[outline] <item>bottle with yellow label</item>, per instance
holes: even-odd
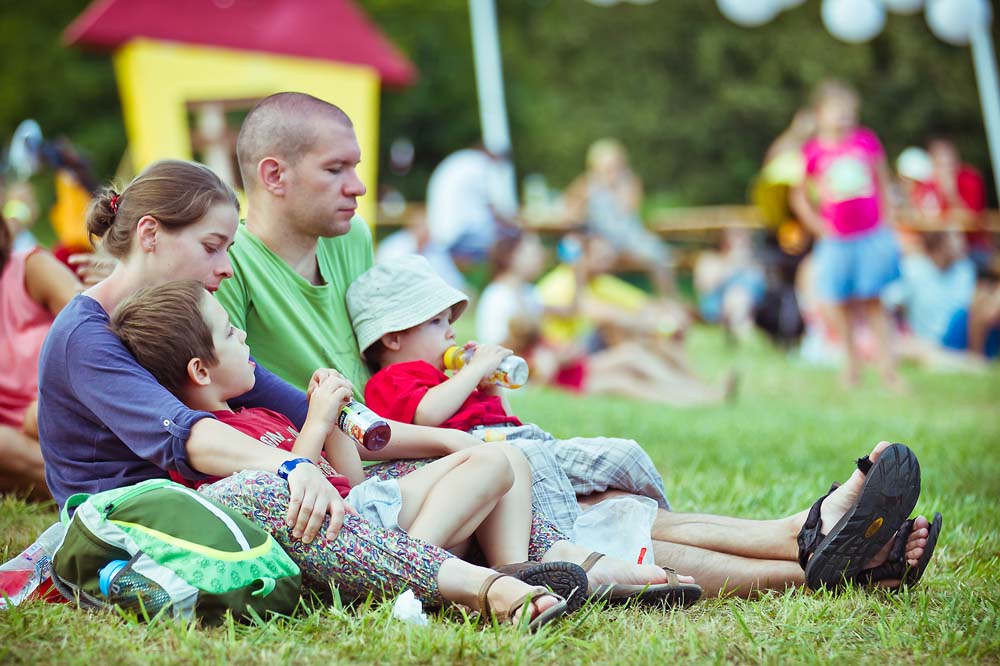
[[[489,379],[491,383],[508,388],[515,389],[519,388],[527,382],[529,375],[529,368],[527,362],[522,357],[511,355],[503,359],[495,372]],[[443,360],[446,369],[454,371],[460,370],[471,359],[476,348],[465,349],[458,346],[452,346],[445,351]]]

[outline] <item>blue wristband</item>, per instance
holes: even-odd
[[[277,471],[277,475],[281,478],[287,481],[289,474],[300,464],[306,463],[307,464],[313,464],[313,461],[305,457],[301,457],[287,460],[280,465]]]

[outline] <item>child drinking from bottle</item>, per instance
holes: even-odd
[[[382,417],[409,423],[465,430],[485,441],[507,441],[523,451],[535,469],[551,469],[550,460],[560,473],[537,476],[534,487],[536,505],[565,532],[570,534],[579,511],[575,496],[616,489],[650,497],[662,508],[669,509],[661,477],[643,449],[633,440],[599,437],[558,440],[534,424],[524,424],[511,412],[493,379],[499,365],[512,351],[499,345],[465,345],[466,351],[474,350],[470,358],[449,378],[445,373],[445,353],[456,344],[451,324],[464,312],[469,300],[463,293],[449,286],[422,256],[412,255],[396,259],[390,264],[378,264],[356,279],[346,293],[347,306],[362,355],[376,371],[365,387],[365,403]]]

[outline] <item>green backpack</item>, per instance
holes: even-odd
[[[299,568],[269,534],[236,512],[188,488],[164,479],[156,479],[92,495],[78,494],[69,497],[61,513],[66,532],[52,559],[52,582],[63,595],[85,607],[107,608],[117,606],[151,617],[165,607],[174,617],[189,618],[196,616],[216,623],[229,609],[237,619],[264,615],[269,611],[290,614],[299,602],[301,580]]]

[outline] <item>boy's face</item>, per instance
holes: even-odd
[[[217,388],[219,399],[226,400],[241,395],[253,388],[255,381],[254,371],[255,365],[249,358],[250,350],[245,341],[246,333],[232,325],[228,315],[218,302],[206,292],[203,296],[201,304],[202,314],[211,333],[216,354],[218,360],[217,364],[209,369],[211,384]]]
[[[410,360],[422,360],[429,363],[440,370],[444,370],[443,357],[444,351],[454,344],[455,335],[450,323],[451,313],[450,307],[421,324],[400,333],[400,352]]]

